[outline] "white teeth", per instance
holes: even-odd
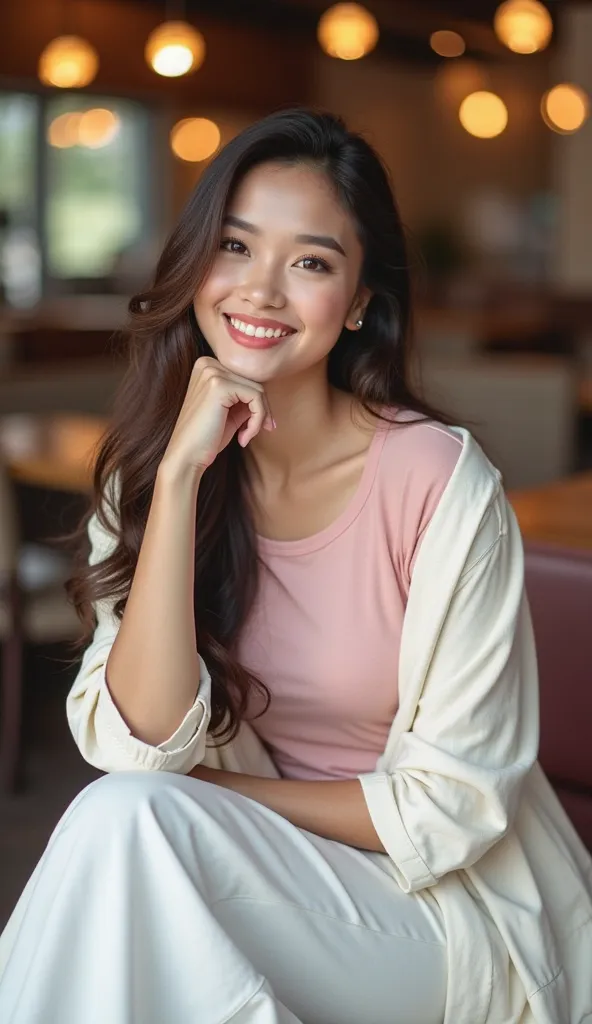
[[[280,328],[276,329],[260,327],[256,327],[252,324],[248,324],[236,318],[229,317],[230,322],[234,328],[249,336],[255,336],[260,338],[265,337],[269,338],[274,337],[274,338],[285,337],[289,332]]]

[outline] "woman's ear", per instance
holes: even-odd
[[[366,310],[372,295],[369,289],[364,286],[357,294],[348,313],[345,323],[346,328],[353,331],[360,329],[363,323]]]

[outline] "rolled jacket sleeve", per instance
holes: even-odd
[[[115,635],[111,639],[98,637],[87,650],[80,670],[67,699],[67,714],[69,726],[75,741],[84,759],[102,771],[111,772],[130,770],[158,770],[186,774],[204,758],[206,737],[209,720],[210,694],[210,676],[200,656],[200,676],[196,699],[173,735],[157,746],[153,746],[133,736],[111,697],[105,675],[105,668]]]
[[[412,727],[400,735],[384,770],[359,777],[373,824],[394,865],[401,889],[411,892],[434,884],[449,872],[471,866],[505,835],[511,826],[520,797],[522,782],[536,760],[538,745],[538,685],[534,639],[524,584],[522,539],[514,516],[503,495],[489,511],[456,585],[434,645]],[[429,593],[415,607],[414,637],[430,642],[434,598]]]
[[[172,736],[155,747],[135,737],[122,717],[111,696],[106,677],[107,661],[119,628],[119,621],[113,612],[112,602],[103,599],[95,604],[97,623],[92,642],[84,653],[79,671],[67,697],[66,710],[69,727],[82,756],[92,765],[105,772],[133,770],[158,770],[185,774],[204,759],[210,715],[210,676],[203,659],[199,657],[200,674],[196,684],[196,699]],[[114,549],[117,538],[101,524],[95,514],[89,522],[88,531],[91,544],[90,565],[107,559]]]

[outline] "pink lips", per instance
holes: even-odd
[[[244,347],[255,349],[265,349],[273,347],[286,340],[289,335],[282,337],[257,337],[254,335],[247,335],[233,327],[228,318],[227,313],[223,317],[228,331],[233,340]],[[270,320],[261,319],[256,322],[258,326],[275,329],[287,329],[285,326]],[[245,322],[254,323],[255,321],[245,319]]]

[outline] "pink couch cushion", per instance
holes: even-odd
[[[540,762],[550,778],[589,787],[592,801],[592,554],[551,547],[525,545],[526,584],[535,632],[539,667],[541,706],[541,733]]]

